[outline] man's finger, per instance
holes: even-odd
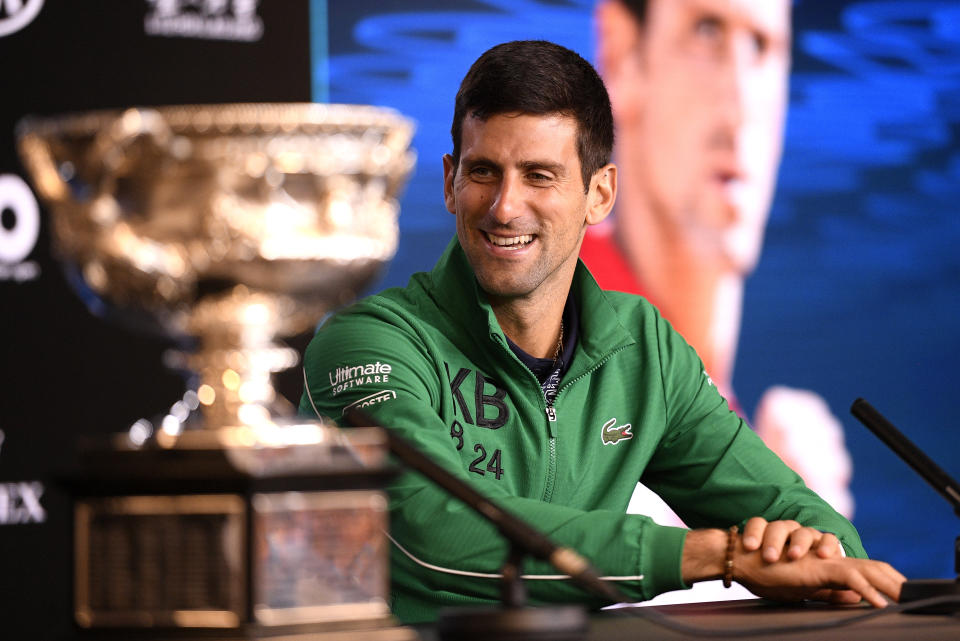
[[[841,582],[860,595],[865,600],[875,607],[879,608],[886,607],[888,603],[879,590],[873,586],[869,580],[858,570],[850,567],[847,576],[843,578]]]
[[[839,541],[836,536],[831,533],[823,533],[822,536],[816,545],[816,549],[817,555],[821,558],[830,558],[836,556],[842,556],[842,549]]]
[[[762,541],[763,535],[768,523],[763,517],[753,517],[746,522],[741,542],[745,550],[749,552],[755,551],[759,549]]]
[[[899,600],[901,588],[905,577],[889,565],[883,562],[866,560],[859,560],[853,565],[846,563],[841,566],[845,571],[846,576],[842,579],[842,583],[858,593],[874,607],[886,607],[888,602],[884,595],[895,601]]]
[[[895,601],[899,601],[902,585],[906,581],[906,577],[886,562],[879,561],[868,561],[868,566],[864,571],[872,583],[882,592],[891,598]]]
[[[778,561],[782,551],[791,533],[801,526],[795,521],[775,521],[768,524],[763,534],[762,549],[762,557],[765,562],[772,563]],[[809,543],[807,543],[807,549],[809,549]]]
[[[807,527],[803,527],[792,531],[789,535],[789,548],[787,552],[788,559],[795,560],[801,558],[806,554],[821,541],[823,534],[815,529]]]

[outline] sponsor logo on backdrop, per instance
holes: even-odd
[[[36,480],[26,482],[0,483],[0,526],[5,525],[32,523],[43,523],[46,519],[46,512],[41,503],[40,499],[44,491],[44,485]],[[0,448],[3,444],[4,434],[0,429]]]
[[[33,523],[43,523],[46,519],[46,512],[39,500],[45,490],[43,484],[37,481],[30,482],[4,483],[0,484],[0,526]]]
[[[172,37],[249,42],[258,41],[263,35],[263,21],[257,13],[258,0],[147,0],[148,12],[144,20],[145,33],[152,36]]]
[[[39,13],[43,6],[43,0],[0,0],[0,38],[21,30],[32,22]]]
[[[23,179],[14,174],[0,174],[0,281],[10,281],[23,282],[36,279],[40,272],[39,265],[34,261],[26,260],[36,245],[39,234],[40,224],[39,207],[37,201],[29,187]]]
[[[331,384],[332,395],[335,396],[346,389],[368,384],[389,383],[389,375],[393,369],[391,365],[377,361],[377,362],[363,365],[351,366],[350,365],[339,367],[332,371],[328,372],[328,377]]]

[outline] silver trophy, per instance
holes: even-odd
[[[187,391],[160,421],[140,421],[86,460],[92,461],[76,484],[75,611],[80,628],[219,629],[228,637],[240,629],[253,636],[366,628],[388,615],[383,480],[385,438],[371,430],[337,431],[333,426],[295,419],[293,407],[273,389],[272,374],[297,364],[299,355],[276,339],[309,331],[325,312],[352,299],[392,257],[397,247],[397,196],[413,166],[412,123],[390,110],[363,106],[307,104],[236,104],[105,111],[50,118],[27,118],[18,125],[20,154],[51,214],[55,250],[101,314],[149,331],[160,331],[194,348],[168,354],[168,366],[189,372]]]

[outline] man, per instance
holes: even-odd
[[[758,261],[781,153],[790,60],[790,0],[606,0],[597,5],[598,61],[611,97],[617,129],[616,157],[622,176],[615,215],[609,221],[588,231],[580,255],[602,287],[646,296],[697,351],[722,394],[736,404],[732,386],[745,279]],[[842,427],[821,398],[810,392],[775,386],[762,397],[752,423],[759,434],[813,488],[845,516],[853,515],[853,500],[848,488],[852,465],[843,443]]]
[[[456,217],[457,234],[432,272],[415,274],[408,285],[366,299],[325,322],[306,352],[302,412],[338,418],[346,407],[362,403],[377,419],[410,439],[432,458],[559,542],[578,550],[632,598],[640,600],[722,574],[728,542],[732,541],[733,577],[760,594],[778,598],[817,597],[885,604],[880,591],[896,599],[903,577],[887,565],[866,559],[854,528],[803,485],[726,406],[691,347],[641,297],[600,290],[577,257],[585,228],[606,218],[617,194],[617,167],[609,163],[613,139],[612,115],[604,86],[593,68],[575,53],[550,43],[537,41],[500,44],[478,58],[458,91],[452,128],[453,152],[443,158],[445,205]],[[498,570],[508,555],[506,543],[482,518],[412,471],[391,485],[392,609],[405,623],[432,620],[441,606],[496,601],[499,593]],[[579,601],[601,606],[544,563],[529,561],[524,568],[532,601]],[[663,495],[695,530],[659,526],[645,516],[623,512],[639,478]],[[735,523],[744,528],[743,539],[722,530]],[[827,586],[851,587],[856,592],[823,590]]]

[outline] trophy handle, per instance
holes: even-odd
[[[100,168],[99,175],[92,181],[95,191],[94,217],[102,224],[116,221],[121,209],[115,197],[117,179],[130,175],[143,154],[145,143],[157,148],[157,158],[173,156],[182,160],[186,150],[175,148],[173,131],[160,113],[154,109],[132,108],[127,110],[107,127],[97,133],[85,156],[84,166]]]
[[[171,144],[174,137],[173,132],[162,115],[156,109],[132,108],[127,110],[109,126],[98,132],[87,154],[88,166],[102,166],[105,170],[103,175],[110,176],[124,175],[137,155],[130,150],[138,143],[145,138],[166,153],[173,151]]]
[[[177,147],[172,130],[157,110],[132,108],[126,111],[108,127],[98,132],[80,164],[87,167],[100,167],[100,172],[90,183],[95,188],[99,211],[119,211],[118,205],[112,195],[117,177],[127,175],[138,154],[132,151],[136,144],[146,138],[166,155],[171,154],[181,158],[190,153],[188,149]],[[20,154],[39,194],[51,205],[65,204],[74,200],[70,184],[60,171],[61,163],[48,137],[43,134],[44,124],[41,119],[26,117],[17,124],[16,129]],[[67,164],[76,159],[65,158],[63,164]]]
[[[19,152],[21,158],[33,180],[34,185],[41,197],[54,204],[60,204],[66,202],[69,198],[69,187],[58,171],[49,143],[41,137],[28,131],[32,126],[31,118],[25,118],[17,124]]]

